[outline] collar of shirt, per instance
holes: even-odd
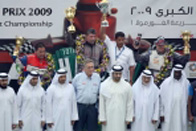
[[[124,46],[119,49],[116,45],[115,50],[115,55],[116,61],[118,59],[125,49],[125,46],[123,45]]]
[[[94,44],[90,43],[87,41],[86,40],[85,44],[91,47],[96,45],[95,44],[94,42]]]
[[[93,73],[89,78],[87,75],[83,70],[83,74],[84,74],[86,79],[90,79],[91,80],[93,76]]]
[[[124,45],[119,49],[116,44],[116,48],[118,52],[119,52],[125,49],[125,45]]]

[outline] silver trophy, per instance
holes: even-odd
[[[103,14],[103,19],[101,25],[103,27],[109,27],[109,22],[107,20],[107,14],[109,10],[109,1],[107,0],[102,0],[101,2],[97,3],[97,6]]]

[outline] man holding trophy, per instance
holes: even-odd
[[[141,55],[137,54],[136,56],[136,60],[147,68],[151,70],[155,79],[155,84],[159,87],[163,80],[169,76],[172,68],[174,64],[179,64],[183,65],[184,68],[186,64],[189,61],[190,57],[190,49],[189,42],[191,34],[187,31],[182,32],[182,34],[184,42],[184,54],[182,55],[176,52],[175,51],[176,48],[174,46],[174,48],[166,42],[165,38],[161,36],[157,38],[157,39],[154,43],[156,47],[156,49],[151,51],[148,55]]]
[[[109,22],[107,20],[107,15],[109,8],[109,1],[107,0],[103,0],[99,3],[97,3],[97,6],[103,14],[103,19],[101,23],[101,27],[109,27]]]
[[[23,81],[28,74],[29,72],[34,71],[38,72],[41,75],[45,77],[44,80],[42,82],[44,81],[49,83],[51,78],[48,68],[49,70],[48,56],[46,52],[46,49],[44,44],[40,42],[35,45],[35,52],[32,54],[26,55],[22,57],[19,57],[20,49],[21,47],[24,43],[24,38],[20,37],[19,36],[16,40],[16,47],[13,54],[12,58],[13,58],[17,66],[18,64],[19,66],[18,72],[20,72],[20,76],[17,83],[22,84]],[[47,86],[47,83],[43,83],[43,86]],[[47,81],[45,75],[45,74],[49,74],[47,76]],[[49,69],[52,71],[53,71],[54,68]]]
[[[102,11],[103,15],[103,19],[101,25],[101,39],[104,41],[108,48],[108,52],[109,54],[110,60],[108,68],[108,71],[110,71],[112,66],[115,65],[121,65],[123,68],[124,69],[122,73],[122,78],[123,78],[127,81],[131,83],[132,83],[132,78],[135,66],[135,61],[134,59],[132,50],[125,46],[125,34],[122,32],[117,32],[115,35],[115,41],[111,41],[111,39],[106,35],[106,31],[105,27],[108,27],[109,25],[108,21],[106,20],[106,16],[108,12],[109,2],[106,0],[104,0],[99,3],[100,10]]]

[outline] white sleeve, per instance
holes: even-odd
[[[22,113],[23,99],[22,93],[22,89],[20,88],[17,95],[17,100],[18,112],[18,116],[19,118],[17,119],[22,120],[22,114],[20,113]]]
[[[41,98],[41,113],[42,113],[41,117],[42,121],[46,121],[45,120],[46,111],[45,113],[46,107],[46,101],[45,96],[45,92],[44,90]]]
[[[76,93],[77,89],[78,78],[78,74],[73,78],[72,82],[73,88],[74,86],[74,90]]]
[[[99,98],[99,120],[100,122],[107,121],[106,118],[106,106],[105,103],[106,105],[105,100],[104,96],[100,93]]]
[[[160,108],[160,116],[164,116],[164,105],[162,99],[162,97],[160,97],[160,106],[159,104]]]
[[[128,63],[129,65],[129,67],[134,66],[136,65],[135,60],[133,55],[133,51],[129,49],[130,53],[129,57],[130,56]]]
[[[160,109],[159,107],[160,112],[160,116],[164,116],[165,114],[165,109],[163,101],[164,91],[165,87],[165,83],[163,80],[163,82],[160,86],[160,101],[159,99],[160,103]]]
[[[49,87],[47,90],[46,95],[46,111],[45,109],[46,115],[45,114],[46,119],[46,123],[53,123],[53,92],[52,88]]]
[[[154,106],[154,112],[152,120],[157,120],[158,122],[159,118],[159,110],[160,104],[159,106],[160,101],[160,97],[157,97],[159,98],[155,101]]]
[[[76,97],[74,89],[71,91],[73,92],[72,95],[73,93],[72,98],[72,108],[71,106],[72,110],[71,120],[74,121],[78,120],[78,113],[77,104]],[[72,88],[74,88],[73,85]]]
[[[130,86],[127,93],[128,93],[127,101],[126,112],[126,121],[131,122],[133,118],[133,98],[132,91],[132,87]]]
[[[133,117],[135,117],[135,100],[133,98]]]
[[[106,34],[105,39],[104,41],[106,45],[109,49],[112,45],[113,44],[114,44],[108,36]]]
[[[13,99],[12,112],[12,124],[18,124],[18,115],[17,102],[17,98],[15,93],[13,90],[14,96],[13,94]]]

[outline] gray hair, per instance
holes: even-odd
[[[94,61],[92,59],[88,58],[86,60],[85,58],[84,66],[85,66],[89,63],[93,63],[94,65]]]

